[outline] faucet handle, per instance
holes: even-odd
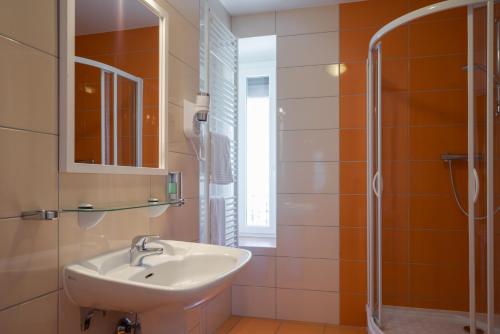
[[[132,241],[131,248],[136,248],[145,249],[146,244],[153,241],[161,239],[159,235],[140,235],[135,237],[134,237]]]

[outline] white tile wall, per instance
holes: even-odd
[[[246,243],[241,241],[241,238],[240,241],[240,246],[241,248],[249,250],[252,254],[252,256],[276,256],[276,249],[274,244],[274,247],[262,247],[254,245],[248,246],[250,245],[246,245]]]
[[[16,334],[25,334],[29,333],[52,334],[57,333],[57,292],[54,292],[39,298],[19,305],[15,307],[0,311],[0,323],[2,326],[1,333]]]
[[[277,225],[302,225],[325,226],[339,226],[339,200],[338,195],[312,194],[281,194],[277,196]]]
[[[328,65],[324,65],[282,68],[278,68],[278,76],[277,95],[278,99],[293,98],[324,97],[339,96],[339,91],[338,64],[332,64]]]
[[[57,0],[41,0],[36,2],[24,1],[3,1],[0,7],[0,73],[0,153],[2,160],[0,172],[0,311],[1,331],[10,334],[20,334],[36,332],[47,334],[57,332],[58,247],[58,221],[24,221],[20,219],[21,212],[38,209],[58,210],[57,64]]]
[[[61,173],[59,177],[60,188],[59,189],[60,203],[61,207],[67,209],[76,207],[81,203],[90,203],[103,206],[119,203],[134,203],[142,201],[149,196],[150,177],[146,176],[134,175],[114,175],[92,174],[77,174]]]
[[[277,315],[278,319],[305,321],[321,323],[338,324],[339,320],[338,310],[339,296],[337,292],[314,291],[308,290],[282,289],[277,289]]]
[[[297,35],[304,34],[328,32],[339,30],[339,6],[326,6],[324,7],[316,7],[292,10],[278,12],[276,19],[276,30],[278,36]]]
[[[275,259],[269,250],[257,253],[267,256],[260,256],[238,277],[233,289],[233,312],[240,315],[276,317],[282,319],[332,323],[338,323],[339,255],[339,98],[339,63],[338,6],[329,6],[254,15],[233,18],[233,28],[241,38],[274,32],[274,22],[278,36],[277,45],[277,86],[279,127],[278,150],[277,246]],[[275,285],[270,286],[273,271]]]
[[[187,20],[197,29],[199,28],[199,0],[168,0],[172,7],[176,10]]]
[[[277,53],[284,56],[279,57],[277,61],[278,67],[288,67],[312,65],[339,63],[339,50],[337,46],[339,45],[339,33],[335,31],[331,32],[310,34],[306,34],[278,37],[277,40]]]
[[[169,52],[178,59],[197,71],[199,70],[199,56],[197,52],[193,52],[198,49],[199,43],[199,28],[188,21],[173,8],[169,12],[169,18],[170,22],[169,29]]]
[[[0,127],[0,154],[3,162],[0,166],[0,218],[11,217],[19,217],[22,211],[27,211],[41,208],[56,210],[58,206],[57,178],[58,158],[57,150],[58,146],[57,136],[26,131],[14,130]]]
[[[339,291],[339,264],[337,260],[307,258],[277,257],[277,288],[302,289],[322,291]]]
[[[285,162],[308,161],[339,161],[339,130],[294,130],[292,131],[280,131],[278,141],[279,145],[279,161]]]
[[[38,51],[0,36],[0,53],[2,57],[0,64],[0,108],[0,126],[37,131],[54,134],[58,133],[57,96],[57,59],[50,55]],[[3,9],[0,18],[4,14]]]
[[[0,34],[55,56],[57,55],[57,17],[58,13],[56,0],[38,0],[36,1],[3,1],[0,13]]]
[[[173,103],[182,108],[184,99],[194,101],[198,91],[198,72],[185,64],[176,57],[171,55],[169,58],[169,102]]]
[[[277,231],[277,256],[314,258],[331,259],[339,259],[339,254],[338,242],[339,240],[339,231],[338,227],[301,226],[293,226],[279,225]]]
[[[196,199],[185,199],[185,206],[178,208],[176,207],[168,208],[165,219],[169,221],[177,222],[174,224],[169,224],[170,228],[170,233],[168,234],[177,240],[188,241],[193,241],[195,242],[199,240],[199,224],[197,224],[198,220],[199,204],[197,197]]]
[[[294,193],[306,194],[309,193],[314,193],[335,194],[339,192],[339,185],[338,180],[339,166],[338,162],[283,162],[279,163],[277,181],[279,194]]]
[[[276,318],[276,288],[233,285],[232,292],[232,313],[236,315],[267,318]]]
[[[253,256],[251,260],[241,272],[237,274],[235,279],[234,284],[239,285],[255,286],[266,287],[276,287],[276,258],[271,256]]]
[[[258,36],[275,35],[276,33],[276,15],[273,11],[269,13],[263,13],[247,15],[235,16],[232,17],[232,24],[231,28],[234,35],[240,38],[254,37]]]
[[[31,221],[27,223],[19,218],[0,219],[1,230],[0,255],[0,310],[57,289],[58,261],[57,236],[58,223],[53,221]]]
[[[290,99],[278,100],[278,113],[279,129],[281,130],[316,129],[330,129],[339,128],[339,101],[338,97],[326,97],[322,98],[308,98]]]

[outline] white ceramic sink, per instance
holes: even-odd
[[[68,265],[64,269],[64,288],[69,298],[76,304],[83,307],[130,312],[144,312],[166,307],[176,307],[189,308],[212,297],[231,283],[231,278],[251,259],[251,253],[246,250],[212,245],[173,241],[160,240],[148,243],[148,247],[160,247],[164,249],[163,254],[144,257],[142,266],[130,266],[129,248],[100,256],[77,264]]]

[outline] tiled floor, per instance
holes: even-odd
[[[336,326],[312,323],[277,320],[269,319],[251,318],[232,316],[219,329],[216,334],[299,334],[366,334],[367,332],[366,328],[354,327]]]

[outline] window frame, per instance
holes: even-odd
[[[238,191],[239,203],[238,209],[239,219],[239,237],[276,237],[276,205],[277,187],[276,183],[277,155],[277,118],[276,107],[277,103],[276,96],[276,61],[264,61],[266,62],[244,63],[239,65],[238,83],[239,87],[238,98],[239,104],[238,108],[239,126],[238,132],[239,140],[239,168],[238,166],[239,173],[238,177],[239,187]],[[270,184],[269,199],[270,223],[269,227],[247,226],[247,200],[246,196],[247,170],[247,152],[246,148],[247,136],[247,83],[249,78],[257,78],[260,77],[269,77],[270,121],[270,154],[269,158],[270,166]]]

